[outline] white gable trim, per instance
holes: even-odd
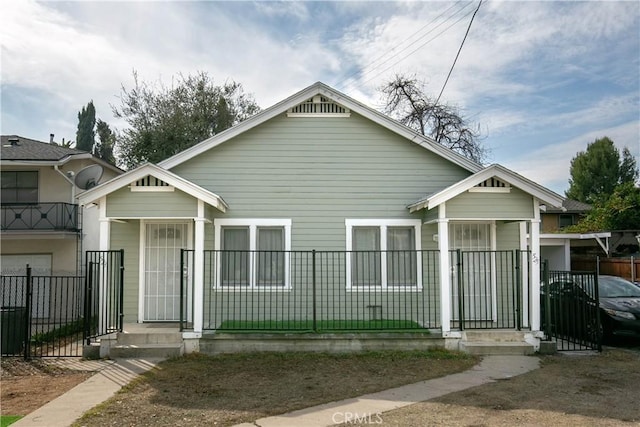
[[[423,209],[431,209],[442,204],[466,191],[470,190],[480,183],[490,178],[495,177],[531,195],[543,203],[558,207],[562,205],[563,197],[548,189],[498,164],[494,164],[438,192],[408,206],[411,213]]]
[[[281,114],[285,114],[292,108],[306,101],[316,95],[320,95],[376,123],[451,162],[473,173],[480,171],[482,166],[407,127],[336,90],[320,82],[318,82],[234,126],[183,151],[159,163],[160,168],[170,169],[239,135]]]
[[[224,213],[228,207],[225,201],[219,196],[199,186],[153,164],[146,164],[139,167],[102,184],[87,191],[78,196],[80,204],[85,205],[95,202],[113,192],[129,185],[149,175],[159,179],[165,182],[171,186],[192,196],[214,207]]]

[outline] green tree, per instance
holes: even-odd
[[[636,230],[640,229],[640,188],[636,186],[631,182],[627,182],[617,186],[609,198],[598,201],[584,219],[574,226],[568,227],[565,231],[571,233],[581,233],[616,230]]]
[[[397,75],[393,79],[384,84],[380,89],[383,95],[385,104],[384,111],[405,125],[424,135],[429,137],[470,159],[480,163],[485,159],[487,152],[481,142],[479,130],[474,128],[458,109],[448,105],[442,104],[437,100],[428,96],[425,92],[424,86],[414,77],[408,77],[401,75]]]
[[[618,185],[635,181],[638,177],[638,170],[635,160],[627,148],[623,149],[623,158],[621,162],[619,152],[612,140],[605,136],[589,144],[585,152],[580,152],[571,160],[569,188],[566,192],[566,196],[572,199],[591,204],[598,202],[603,202],[608,199]]]
[[[205,71],[187,77],[180,75],[169,88],[161,84],[152,84],[140,81],[134,71],[134,86],[131,90],[122,86],[119,107],[112,107],[115,117],[124,119],[130,126],[118,135],[119,160],[126,168],[134,167],[144,162],[157,163],[244,120],[260,110],[251,96],[244,94],[242,85],[232,81],[220,86],[214,84],[213,80]]]
[[[97,119],[96,126],[96,132],[99,139],[94,148],[93,155],[111,164],[115,164],[115,159],[113,151],[116,140],[116,135],[110,128],[108,124],[100,119]]]
[[[90,101],[87,106],[82,108],[78,114],[78,124],[76,136],[76,149],[89,152],[93,152],[93,148],[95,143],[95,135],[96,113],[93,101]]]

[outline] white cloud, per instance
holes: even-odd
[[[636,158],[640,161],[640,120],[635,120],[615,127],[592,130],[565,141],[559,141],[530,151],[519,157],[504,162],[505,166],[543,185],[548,186],[558,192],[563,192],[568,186],[568,180],[570,176],[570,163],[577,153],[586,150],[588,144],[599,138],[606,136],[613,140],[620,151],[626,146]]]

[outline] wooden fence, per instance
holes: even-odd
[[[571,258],[571,269],[574,271],[597,271],[602,275],[609,275],[621,277],[631,281],[640,282],[640,257],[616,258],[608,258],[579,256]]]

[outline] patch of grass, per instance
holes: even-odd
[[[385,333],[392,332],[412,332],[429,333],[429,330],[421,327],[417,322],[410,320],[383,319],[373,320],[343,319],[345,320],[320,320],[316,321],[315,330],[313,321],[307,320],[295,321],[297,320],[286,320],[278,321],[274,320],[262,321],[227,320],[223,322],[217,330],[227,333],[253,333],[258,332],[281,333],[371,333],[381,332]]]
[[[4,415],[0,416],[0,427],[5,427],[11,425],[23,417],[21,416],[7,415]]]
[[[104,404],[94,409],[77,422],[76,426],[130,425],[179,426],[207,425],[228,426],[315,405],[357,396],[466,370],[477,363],[478,358],[465,354],[439,349],[420,351],[385,351],[335,354],[321,353],[270,353],[232,354],[212,356],[195,353],[161,362],[157,368],[146,373]]]
[[[47,332],[35,334],[31,337],[31,342],[36,345],[53,342],[59,339],[68,337],[78,333],[82,333],[84,326],[84,319],[80,319],[66,324],[54,329]]]

